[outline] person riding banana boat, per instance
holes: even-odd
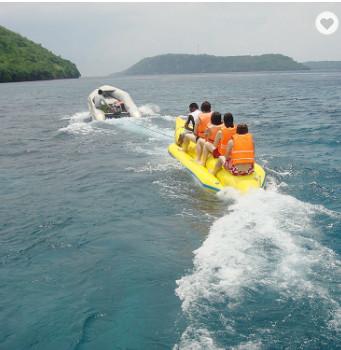
[[[196,149],[197,153],[197,162],[204,166],[206,164],[202,162],[201,163],[201,158],[204,147],[206,143],[213,143],[215,140],[217,134],[221,129],[223,125],[222,122],[222,118],[221,113],[217,112],[213,112],[211,115],[210,121],[207,125],[206,129],[204,133],[204,138],[200,137],[197,141],[197,145]]]
[[[220,112],[211,112],[211,104],[206,101],[201,104],[201,112],[198,116],[193,131],[184,128],[186,122],[179,117],[176,120],[175,143],[170,145],[168,149],[170,154],[177,159],[195,176],[199,179],[203,186],[211,190],[218,191],[228,186],[236,188],[242,192],[246,192],[251,188],[259,188],[263,186],[265,181],[265,172],[263,168],[255,162],[255,149],[253,135],[249,133],[247,124],[241,124],[235,125],[233,115],[229,113],[224,114],[223,121]]]
[[[234,124],[233,114],[229,113],[225,113],[223,120],[224,124],[213,133],[205,143],[204,145],[202,159],[200,164],[204,166],[206,165],[207,158],[210,153],[216,159],[226,154],[227,145],[228,143],[236,132],[236,127]]]
[[[211,109],[211,104],[207,101],[206,101],[202,103],[201,108],[201,112],[198,116],[197,122],[195,124],[194,128],[193,133],[189,133],[185,135],[184,140],[182,145],[182,149],[186,152],[191,141],[195,143],[197,143],[200,138],[205,138],[205,133],[212,114]],[[201,159],[196,159],[199,160]]]
[[[185,136],[191,134],[193,134],[195,127],[195,126],[198,122],[199,115],[201,114],[201,110],[199,109],[198,104],[193,102],[189,106],[189,112],[190,112],[187,117],[186,124],[185,122],[184,129],[185,129],[180,135],[177,141],[178,146],[180,146],[183,144]]]
[[[238,176],[249,175],[254,172],[255,154],[255,148],[254,144],[253,135],[248,132],[248,126],[245,124],[238,124],[237,127],[236,132],[228,142],[227,145],[225,154],[220,156],[212,173],[214,176],[219,171],[222,166],[227,170],[233,175]]]

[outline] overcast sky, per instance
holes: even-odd
[[[323,11],[333,11],[341,21],[341,4],[335,3],[271,3],[205,3],[104,3],[100,4],[90,3],[23,3],[19,4],[0,3],[0,24],[27,37],[54,52],[76,63],[83,76],[96,76],[105,75],[125,69],[142,58],[165,53],[204,53],[218,55],[240,55],[249,54],[280,53],[288,55],[299,61],[314,60],[341,60],[341,28],[332,36],[324,36],[317,31],[314,24],[316,16]]]

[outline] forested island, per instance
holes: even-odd
[[[256,56],[247,55],[245,56],[217,56],[204,54],[200,55],[184,54],[167,54],[144,58],[126,70],[118,74],[127,75],[139,75],[162,74],[181,74],[204,73],[246,72],[261,71],[286,71],[309,70],[309,67],[295,61],[291,58],[287,56],[279,54],[267,54]]]
[[[14,82],[23,81],[44,80],[68,78],[80,78],[80,73],[75,64],[54,54],[40,45],[12,31],[0,26],[0,82]]]

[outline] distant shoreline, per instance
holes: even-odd
[[[312,69],[310,70],[296,70],[288,71],[290,70],[280,71],[246,71],[230,72],[208,73],[192,73],[170,74],[161,74],[157,73],[153,74],[141,74],[127,75],[119,73],[114,73],[105,77],[108,78],[132,78],[151,77],[164,76],[162,77],[171,76],[205,76],[234,75],[251,75],[274,74],[308,74],[323,73],[340,72],[341,74],[341,69]],[[81,78],[93,78],[95,77],[83,77]]]
[[[136,79],[147,78],[154,78],[159,76],[166,77],[179,77],[179,78],[187,76],[211,76],[234,75],[261,75],[270,74],[274,75],[276,74],[281,75],[288,74],[308,74],[331,73],[341,73],[341,70],[323,69],[312,69],[314,70],[292,71],[266,71],[244,72],[233,72],[211,73],[199,73],[177,74],[166,74],[128,75],[117,75],[113,74],[105,76],[82,76],[78,79],[72,78],[47,79],[45,80],[30,80],[22,81],[4,82],[0,83],[0,85],[11,84],[30,83],[51,82],[55,82],[67,80],[85,80],[90,79],[107,80],[116,78],[131,79],[138,78]]]
[[[139,61],[127,69],[120,72],[116,72],[109,75],[114,77],[135,75],[137,76],[179,74],[213,74],[236,73],[271,72],[290,72],[318,70],[341,70],[341,61],[316,61],[298,62],[290,57],[280,54],[247,55],[241,56],[218,56],[203,54],[199,55],[185,54],[164,54],[145,58]]]
[[[156,56],[144,58],[129,68],[123,71],[118,73],[124,75],[134,75],[173,74],[213,73],[247,72],[270,71],[289,71],[310,70],[309,67],[295,61],[290,57],[280,54],[247,55],[241,56],[218,56],[203,54],[199,55],[187,54],[165,54]]]
[[[77,81],[86,78],[92,78],[90,77],[84,77],[82,76],[78,78],[60,78],[46,79],[30,80],[12,81],[0,82],[0,85],[11,84],[30,83],[48,82],[61,81],[68,80]]]

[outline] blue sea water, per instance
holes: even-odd
[[[0,84],[0,200],[0,349],[288,349],[341,349],[341,202],[341,126],[341,73],[313,73],[275,73],[98,78],[5,84]],[[247,122],[255,137],[258,162],[267,170],[267,188],[242,196],[229,189],[216,195],[206,192],[166,151],[172,139],[175,115],[184,114],[190,101],[200,102],[208,99],[217,111],[233,113],[237,122]],[[90,121],[85,101],[92,90],[102,84],[116,85],[130,92],[144,115],[140,120],[125,119],[102,122]]]

